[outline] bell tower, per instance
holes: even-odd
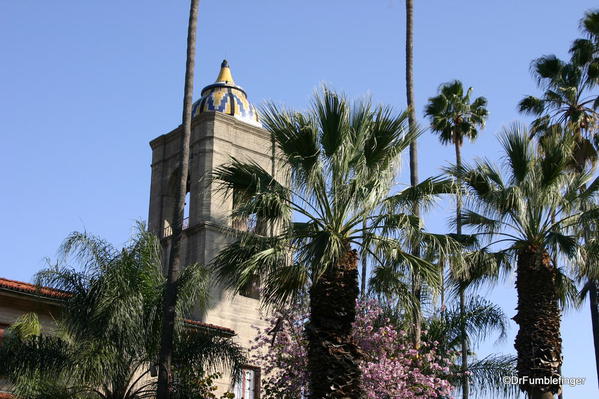
[[[193,106],[192,130],[190,148],[190,164],[186,216],[184,224],[184,240],[181,247],[182,264],[200,263],[206,266],[231,238],[230,233],[245,226],[233,226],[229,218],[232,207],[232,195],[225,196],[217,192],[207,178],[216,167],[229,161],[231,157],[257,163],[267,170],[275,170],[270,134],[262,128],[255,108],[249,101],[243,88],[235,84],[227,61],[223,61],[216,82],[205,87],[201,93],[201,97]],[[150,201],[148,222],[149,230],[159,236],[167,248],[170,235],[176,185],[174,176],[178,165],[181,125],[170,132],[160,136],[150,142],[152,152]],[[259,300],[255,291],[233,296],[216,285],[212,289],[209,308],[202,312],[198,311],[193,316],[205,322],[233,329],[237,335],[238,342],[247,348],[257,331],[251,326],[260,325]]]

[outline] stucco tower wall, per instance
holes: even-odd
[[[189,182],[189,220],[184,232],[184,242],[182,248],[184,256],[184,264],[199,263],[209,265],[213,257],[229,242],[235,238],[235,231],[232,227],[229,217],[232,207],[232,196],[226,197],[212,186],[208,178],[215,168],[230,161],[232,156],[241,161],[253,161],[268,171],[272,169],[272,145],[269,133],[263,129],[243,122],[231,116],[217,112],[204,112],[196,116],[192,122],[190,175]],[[181,129],[180,127],[151,141],[152,155],[152,169],[149,216],[148,222],[149,230],[160,236],[167,251],[169,246],[169,238],[165,236],[165,227],[169,225],[173,214],[174,192],[173,176],[178,165]],[[237,333],[236,340],[245,347],[249,348],[256,334],[256,326],[264,326],[261,315],[259,300],[239,295],[234,295],[218,286],[212,286],[209,309],[196,309],[191,316],[206,322],[233,329]],[[274,161],[278,179],[283,179],[283,174],[276,166],[280,161]]]

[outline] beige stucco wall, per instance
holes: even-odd
[[[22,292],[11,292],[10,290],[0,289],[0,328],[4,329],[11,325],[21,316],[26,313],[36,313],[42,326],[43,331],[50,333],[56,329],[55,320],[60,317],[60,307],[57,302],[52,300]],[[0,392],[5,392],[11,390],[5,380],[0,379]]]
[[[216,167],[230,161],[232,157],[242,161],[253,161],[268,171],[272,170],[272,146],[269,133],[262,129],[245,123],[225,114],[214,112],[200,114],[194,118],[192,124],[190,176],[189,183],[190,198],[189,211],[189,223],[182,248],[186,265],[197,262],[208,266],[213,257],[230,241],[234,239],[234,234],[229,217],[232,207],[232,199],[215,190],[207,178]],[[181,126],[169,133],[161,136],[151,142],[152,154],[152,171],[149,216],[148,225],[150,230],[162,237],[164,225],[172,219],[174,201],[174,185],[172,177],[177,167],[180,142]],[[233,329],[237,333],[235,340],[248,349],[257,334],[257,328],[265,328],[259,300],[238,295],[233,295],[215,284],[212,288],[210,304],[207,309],[197,309],[192,316],[202,321]],[[276,166],[281,162],[275,160],[276,179],[284,182],[284,171]],[[218,382],[221,389],[232,389],[226,379]],[[162,241],[168,248],[168,237]]]
[[[54,320],[60,316],[60,306],[54,301],[45,299],[24,293],[5,291],[0,291],[0,325],[9,325],[14,323],[16,319],[25,313],[33,312],[37,313],[43,328],[52,330],[55,326]]]

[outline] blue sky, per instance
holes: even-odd
[[[54,257],[61,241],[70,231],[86,229],[116,244],[126,241],[135,220],[147,218],[151,156],[148,142],[180,124],[188,2],[168,2],[152,0],[91,2],[58,0],[53,2],[5,1],[0,4],[0,133],[2,140],[0,209],[4,210],[0,238],[0,276],[28,281],[43,264],[44,257]],[[236,82],[244,87],[255,105],[268,100],[303,109],[314,89],[324,82],[355,97],[369,93],[373,99],[402,109],[405,105],[404,60],[404,2],[399,0],[361,1],[340,0],[318,1],[203,1],[200,6],[195,94],[216,78],[221,59],[228,58]],[[439,84],[456,78],[488,98],[490,118],[477,143],[464,145],[464,160],[480,156],[496,159],[499,153],[495,135],[505,124],[524,119],[515,109],[522,95],[538,93],[529,73],[530,60],[547,53],[565,57],[569,44],[577,35],[578,21],[585,11],[597,4],[591,1],[415,1],[415,86],[417,110],[420,120],[426,99],[435,94]],[[568,398],[589,398],[597,395],[589,315],[586,303],[582,310],[564,315],[564,376],[588,378],[585,385],[565,390]],[[419,140],[421,177],[438,174],[441,167],[453,161],[453,149],[443,146],[428,132]],[[515,295],[512,279],[482,294],[502,305],[509,318],[514,315]],[[428,228],[443,232],[453,204],[447,203],[427,218]],[[511,351],[517,325],[512,323],[509,337],[500,345],[486,344],[480,348],[481,355],[489,351]],[[399,179],[406,183],[409,176],[405,167]]]

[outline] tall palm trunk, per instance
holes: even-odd
[[[406,91],[409,125],[410,129],[416,129],[416,124],[413,77],[413,0],[406,0],[406,86]],[[410,177],[411,185],[416,185],[418,182],[417,143],[415,139],[410,145],[409,149],[410,161]],[[418,212],[417,207],[415,212]]]
[[[590,310],[591,316],[593,335],[596,365],[597,380],[599,385],[599,303],[597,281],[593,280],[590,280],[589,295]]]
[[[439,260],[439,270],[441,286],[440,289],[440,309],[441,313],[445,313],[446,308],[445,299],[445,263],[446,263],[445,259],[442,255]]]
[[[366,255],[367,251],[364,247],[360,257],[361,259],[361,279],[360,294],[362,298],[366,296],[367,274],[367,259]],[[362,228],[365,232],[367,228],[367,217],[363,217]]]
[[[409,127],[411,131],[416,129],[416,124],[413,77],[413,0],[406,0],[406,42],[405,46],[406,56],[406,92],[408,111]],[[413,308],[413,317],[414,321],[413,328],[413,341],[415,348],[419,348],[420,344],[421,330],[421,293],[422,285],[419,276],[412,274],[412,292],[416,302]],[[410,179],[411,186],[418,185],[418,179],[417,142],[415,138],[410,144],[409,151]],[[418,217],[420,213],[418,205],[414,204],[413,211],[413,215]],[[416,243],[414,244],[413,255],[417,256],[421,255]]]
[[[596,369],[597,382],[599,386],[599,311],[598,282],[592,279],[588,279],[587,283],[589,286],[589,301],[591,318],[593,335]],[[574,155],[575,161],[575,168],[578,173],[582,173],[586,166],[588,159],[588,155],[582,143],[583,138],[581,129],[575,129],[574,136],[577,143]],[[589,239],[588,236],[588,229],[585,227],[583,231],[583,239],[586,245]]]
[[[174,326],[176,314],[177,288],[180,266],[180,252],[182,237],[182,233],[189,166],[192,108],[193,86],[195,58],[197,18],[199,5],[199,0],[191,0],[188,27],[186,68],[185,77],[183,109],[183,133],[180,140],[180,153],[178,173],[178,186],[175,195],[175,205],[173,220],[170,252],[168,256],[168,267],[166,288],[163,309],[162,331],[159,358],[159,369],[157,399],[168,399],[171,393],[172,373],[171,367],[173,350]]]
[[[537,378],[556,378],[560,376],[559,371],[561,364],[561,346],[562,342],[560,333],[561,315],[558,304],[557,287],[557,271],[545,249],[531,246],[519,250],[517,258],[517,272],[516,287],[518,295],[517,315],[512,319],[519,325],[519,330],[515,340],[515,346],[518,356],[517,366],[518,376],[530,379]],[[525,381],[520,387],[532,399],[549,399],[559,392],[560,384],[531,384]]]
[[[308,367],[310,378],[310,398],[315,399],[333,398],[338,399],[358,399],[363,397],[360,385],[361,375],[357,361],[362,355],[352,339],[352,324],[355,320],[356,314],[356,300],[358,296],[358,254],[347,245],[345,255],[332,267],[327,270],[310,289],[310,304],[311,318],[306,328],[308,343]]]
[[[466,304],[465,295],[465,286],[460,284],[459,292],[460,310],[460,334],[462,369],[462,399],[468,399],[469,395],[469,381],[467,373],[468,369],[468,344],[466,332],[465,313]],[[456,232],[459,238],[462,233],[461,210],[462,205],[461,190],[462,185],[460,177],[458,180],[458,189],[456,197]],[[454,137],[455,152],[456,158],[456,165],[459,171],[462,167],[461,148],[461,138],[457,137]]]

